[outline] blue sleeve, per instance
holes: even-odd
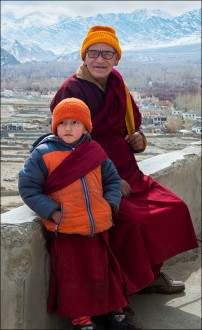
[[[103,187],[103,196],[105,199],[110,205],[114,210],[114,213],[117,213],[119,209],[119,205],[121,200],[121,179],[112,161],[108,158],[101,164],[102,183]]]
[[[56,203],[43,193],[43,185],[48,174],[48,171],[42,156],[39,151],[35,149],[32,153],[19,173],[19,191],[22,198],[25,203],[37,214],[41,217],[49,221],[51,216],[54,210],[58,209],[58,205]]]

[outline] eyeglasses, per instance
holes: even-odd
[[[116,52],[109,51],[105,51],[91,50],[87,50],[86,53],[88,53],[89,58],[94,58],[92,59],[98,58],[101,53],[102,58],[108,60],[112,59],[114,55]]]

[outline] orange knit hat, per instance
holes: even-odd
[[[53,111],[52,124],[52,131],[54,135],[57,135],[57,127],[60,122],[67,119],[75,119],[81,122],[85,125],[88,130],[90,134],[92,130],[92,125],[90,111],[88,107],[82,100],[75,98],[67,98],[65,99],[64,99],[55,107]]]
[[[105,43],[110,45],[117,51],[119,59],[121,59],[121,56],[122,52],[120,47],[118,38],[116,36],[116,32],[113,28],[106,26],[102,26],[98,25],[93,27],[88,31],[87,35],[82,44],[81,52],[81,56],[82,60],[84,60],[86,49],[87,51],[88,47],[96,43]]]

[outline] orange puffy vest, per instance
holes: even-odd
[[[96,168],[71,184],[60,190],[47,195],[57,203],[60,208],[62,203],[62,217],[57,231],[60,233],[71,234],[79,234],[87,236],[93,236],[94,234],[102,232],[108,229],[112,226],[112,215],[111,208],[107,201],[102,197],[103,195],[101,172],[101,165]],[[43,158],[48,170],[50,176],[51,172],[73,151],[56,151],[44,155]],[[55,231],[55,224],[53,221],[49,221],[42,218],[42,222],[49,231]]]

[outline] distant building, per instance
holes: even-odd
[[[177,115],[182,115],[182,111],[174,110],[172,110],[172,115],[179,116]]]
[[[141,112],[143,118],[144,117],[149,117],[151,115],[150,112]]]
[[[1,127],[2,131],[9,131],[7,132],[14,131],[24,131],[24,124],[14,123],[10,123],[6,124],[3,124]]]
[[[131,94],[135,100],[136,101],[141,99],[141,96],[139,92],[137,92],[133,91],[133,88],[130,92]]]
[[[155,116],[153,119],[153,124],[156,126],[161,126],[166,124],[167,120],[167,116],[159,115],[160,116]]]
[[[150,102],[146,102],[142,104],[142,108],[145,109],[151,108],[155,108],[157,106],[155,104],[151,102],[149,103]]]
[[[194,133],[189,130],[183,129],[182,130],[178,130],[177,132],[183,135],[190,135]]]
[[[186,113],[182,113],[183,118],[184,120],[187,119],[193,120],[197,120],[197,115],[196,114]]]
[[[198,134],[202,134],[202,127],[192,127],[192,131]]]

